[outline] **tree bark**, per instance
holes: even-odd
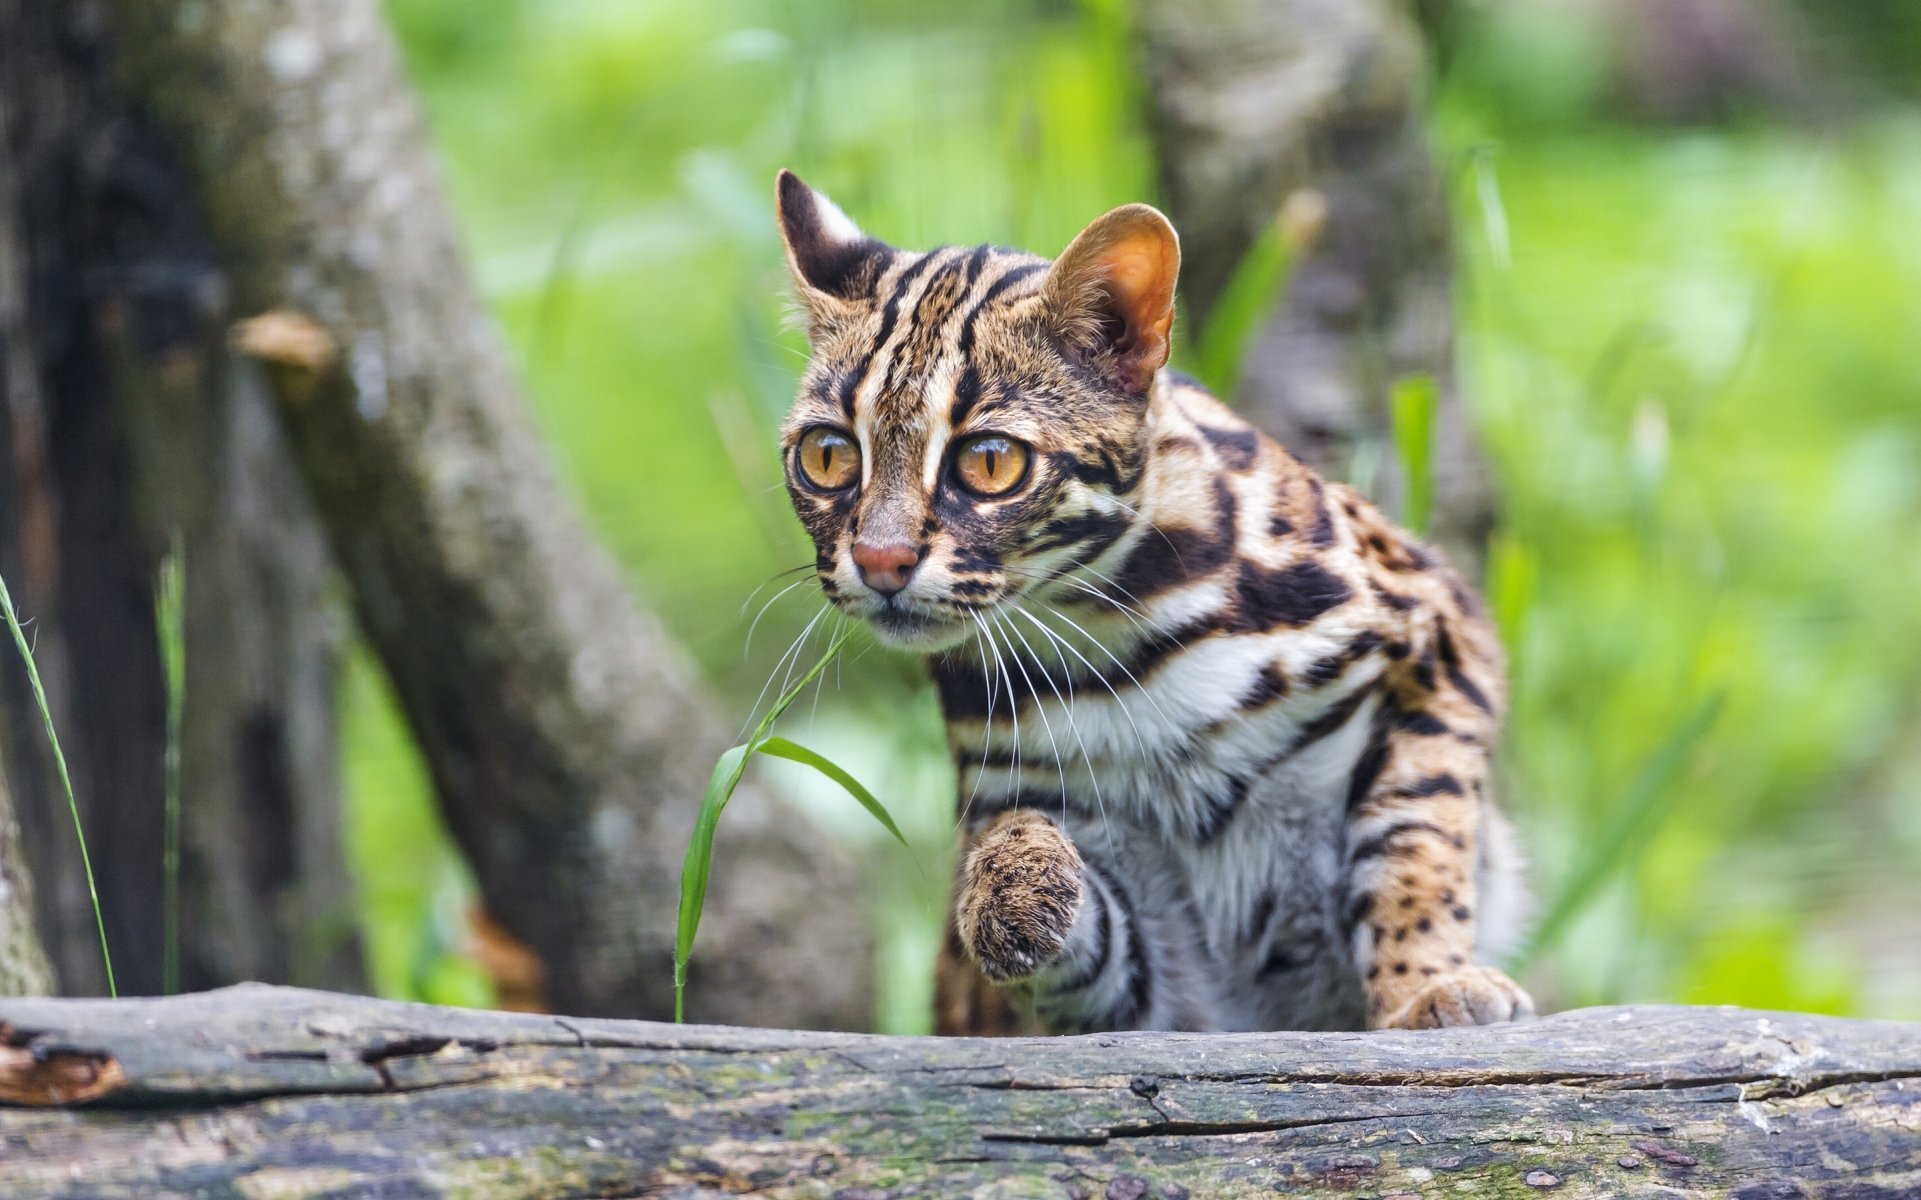
[[[1921,1186],[1921,1027],[1736,1010],[1645,1007],[1585,1010],[1527,1024],[1425,1033],[1172,1035],[1136,1034],[1004,1040],[873,1037],[474,1013],[278,989],[244,988],[165,1001],[0,1001],[0,1190],[13,1197],[459,1195],[500,1200],[564,1196],[1025,1197],[1512,1196],[1729,1196],[1753,1200],[1913,1196]]]
[[[105,6],[90,0],[0,0],[0,251],[6,355],[0,422],[0,565],[35,624],[37,653],[73,770],[122,989],[152,993],[169,983],[165,855],[166,692],[154,592],[160,558],[177,542],[187,560],[184,623],[185,702],[181,748],[180,985],[200,988],[249,978],[354,988],[364,980],[339,839],[332,681],[342,624],[328,598],[326,551],[257,380],[229,368],[227,288],[185,181],[161,135],[111,79]],[[104,992],[100,952],[72,825],[24,679],[3,670],[10,777],[60,979],[67,991]]]
[[[6,747],[15,723],[0,718],[0,995],[44,995],[53,989],[52,970],[37,928],[34,892],[9,789]],[[20,340],[26,329],[25,263],[14,222],[16,204],[11,173],[0,170],[0,402],[0,463],[0,497],[10,494],[5,485],[14,473],[7,453],[14,400],[31,381]],[[0,161],[8,148],[7,67],[0,65]],[[13,523],[0,520],[0,549],[7,544],[6,529]],[[0,551],[0,575],[6,571],[6,555]],[[6,61],[5,49],[0,47],[0,64]],[[7,692],[0,689],[0,703],[5,703]],[[0,20],[9,14],[0,8]]]
[[[107,895],[125,899],[106,908],[108,938],[120,951],[121,982],[141,992],[159,991],[162,971],[161,856],[164,699],[151,602],[152,558],[131,527],[126,450],[107,373],[101,304],[130,281],[115,232],[115,203],[132,199],[115,145],[76,17],[32,0],[0,1],[0,198],[0,239],[9,243],[5,403],[0,409],[0,566],[32,635],[56,727],[62,731],[98,879]],[[11,654],[0,679],[7,728],[5,763],[33,876],[39,921],[64,988],[104,994],[106,980],[71,819],[26,677]]]
[[[490,915],[542,958],[552,1004],[580,1012],[660,1015],[671,1008],[670,962],[679,865],[697,803],[726,731],[679,651],[631,601],[612,562],[590,538],[554,474],[456,248],[422,122],[374,0],[210,0],[186,21],[170,6],[123,0],[114,4],[128,85],[170,133],[194,181],[244,322],[239,343],[265,363],[289,440],[353,593],[358,622],[384,663],[430,768],[448,825],[471,861]],[[740,1022],[848,1026],[869,1020],[867,920],[847,861],[789,811],[747,792],[730,808],[689,997],[695,1012]]]
[[[4,772],[0,772],[0,996],[42,996],[53,989],[52,971],[35,927],[31,880],[19,843],[19,832],[5,784]]]
[[[1248,344],[1235,402],[1247,415],[1319,469],[1341,478],[1372,462],[1370,491],[1393,511],[1405,489],[1392,448],[1389,398],[1395,381],[1413,375],[1432,376],[1441,391],[1434,457],[1436,535],[1472,569],[1491,523],[1490,487],[1454,382],[1449,207],[1419,120],[1424,57],[1418,28],[1400,0],[1144,0],[1139,11],[1151,117],[1164,195],[1183,237],[1183,301],[1191,328],[1202,330],[1256,236],[1285,215],[1294,249],[1284,294]]]

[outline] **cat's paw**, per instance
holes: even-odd
[[[1446,972],[1427,982],[1399,1007],[1375,1023],[1375,1028],[1428,1029],[1493,1024],[1533,1017],[1534,1006],[1529,994],[1498,969],[1479,965],[1469,965]]]
[[[1030,810],[1013,810],[1001,816],[977,842],[965,860],[956,900],[957,925],[963,942],[988,977],[1000,983],[1024,978],[1045,967],[1060,954],[1078,912],[1083,892],[1083,865],[1069,837],[1047,817]]]

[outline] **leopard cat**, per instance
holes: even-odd
[[[1522,910],[1519,853],[1487,786],[1505,698],[1503,655],[1482,603],[1434,551],[1394,526],[1352,488],[1323,479],[1168,364],[1179,258],[1178,236],[1161,212],[1135,203],[1100,216],[1055,261],[989,246],[904,253],[866,235],[832,202],[785,171],[776,185],[780,227],[813,352],[782,434],[787,483],[827,600],[892,646],[927,656],[958,772],[962,854],[938,972],[936,1028],[943,1033],[1412,1028],[1494,1023],[1532,1014],[1530,997],[1487,961],[1513,942]]]

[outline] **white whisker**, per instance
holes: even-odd
[[[1043,667],[1043,674],[1066,711],[1068,723],[1079,747],[1101,818],[1104,832],[1108,830],[1108,820],[1099,783],[1099,772],[1092,760],[1083,735],[1079,729],[1073,702],[1064,696]],[[1024,617],[1045,635],[1056,642],[1056,654],[1071,684],[1071,668],[1058,645],[1061,639],[1024,608],[1014,605],[1014,611]],[[1019,632],[1018,627],[1013,628],[1032,654],[1034,649]]]
[[[800,654],[808,637],[830,609],[824,604],[821,609],[806,625],[775,664],[757,696],[738,734],[743,738],[754,723],[761,705],[774,681],[774,675],[781,672],[783,666],[790,658],[794,661],[787,667],[781,685],[781,690],[775,694],[777,698],[785,693],[787,681],[791,679],[794,666],[798,664]]]
[[[765,602],[750,623],[746,636],[742,653],[744,658],[750,656],[753,639],[759,623],[776,602],[793,590],[806,584],[808,580],[803,579],[789,584],[776,593]]]
[[[1166,724],[1168,731],[1178,734],[1181,728],[1162,709],[1143,683],[1126,664],[1103,643],[1072,619],[1057,609],[1050,609],[1051,613],[1066,623],[1104,653],[1128,678]]]
[[[1087,669],[1090,675],[1107,690],[1134,733],[1143,759],[1149,759],[1153,757],[1146,744],[1144,737],[1129,707],[1112,685],[1072,643],[1056,632],[1046,627],[1044,623],[1023,607],[1016,605],[1015,610],[1019,612],[1057,644],[1073,654]],[[1048,609],[1049,614],[1067,620],[1056,611]],[[1063,659],[1063,670],[1068,669]]]
[[[1034,700],[1034,705],[1048,735],[1059,772],[1063,807],[1062,820],[1066,819],[1067,786],[1065,775],[1064,761],[1043,703],[1029,673],[1019,654],[1014,652],[1010,642],[1010,654],[1027,684],[1028,693]],[[1005,628],[1026,645],[1024,637],[1009,623]],[[1037,661],[1036,666],[1047,679],[1044,665]],[[1028,653],[1032,653],[1030,645]]]

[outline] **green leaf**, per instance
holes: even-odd
[[[1526,947],[1517,955],[1513,967],[1517,970],[1556,944],[1599,892],[1649,842],[1672,807],[1661,802],[1671,799],[1670,788],[1687,764],[1697,743],[1706,735],[1721,711],[1726,695],[1723,689],[1704,699],[1666,741],[1657,747],[1599,835],[1588,842],[1588,853],[1566,877]]]
[[[675,1021],[683,1020],[687,967],[703,908],[711,870],[714,837],[722,810],[740,785],[749,757],[775,740],[792,752],[769,750],[776,755],[813,765],[854,794],[898,839],[902,835],[876,800],[842,769],[818,755],[783,739],[773,738],[769,730],[836,657],[854,632],[850,627],[837,634],[819,660],[776,700],[745,743],[729,748],[718,761],[711,776],[683,864],[674,963]]]
[[[683,1019],[686,970],[702,911],[711,869],[714,838],[721,813],[742,779],[752,743],[733,746],[717,762],[704,795],[694,832],[684,858],[681,876],[674,973],[676,1023]]]
[[[868,811],[903,847],[907,846],[907,841],[887,811],[874,795],[844,769],[818,753],[780,736],[770,736],[757,747],[757,752],[810,766],[838,784]]]
[[[1439,397],[1438,387],[1433,377],[1425,373],[1403,377],[1394,384],[1391,396],[1391,413],[1395,448],[1403,470],[1406,492],[1402,523],[1417,536],[1427,536],[1433,500],[1432,450],[1435,418]]]
[[[1269,222],[1240,259],[1209,315],[1194,354],[1197,373],[1213,393],[1225,399],[1233,394],[1252,335],[1280,299],[1287,274],[1288,255],[1279,220]]]

